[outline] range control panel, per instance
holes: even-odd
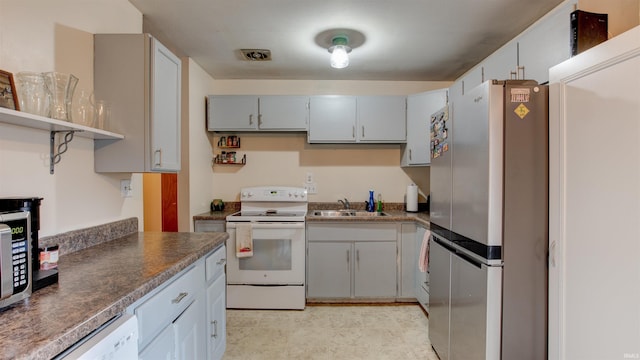
[[[307,202],[307,190],[303,188],[291,187],[250,187],[241,189],[240,195],[241,201],[248,201],[259,202],[263,201],[268,202]]]

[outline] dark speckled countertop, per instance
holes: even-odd
[[[414,213],[403,211],[404,205],[400,203],[391,203],[385,204],[383,211],[386,215],[384,216],[365,216],[333,217],[324,217],[311,215],[313,210],[332,210],[339,209],[341,205],[337,203],[326,203],[310,202],[308,206],[309,211],[305,221],[312,222],[341,221],[351,222],[357,221],[387,222],[391,221],[395,222],[414,221],[428,228],[430,225],[428,211]],[[225,220],[227,216],[239,210],[239,203],[228,203],[224,211],[207,212],[193,216],[193,220]],[[363,204],[353,204],[352,209],[357,210],[364,210]]]
[[[163,233],[137,232],[61,256],[59,260],[59,283],[33,293],[29,299],[17,303],[0,312],[0,359],[48,359],[60,353],[113,317],[124,312],[128,306],[197,260],[224,243],[229,236],[225,233]]]

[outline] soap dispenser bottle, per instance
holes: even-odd
[[[369,212],[374,212],[375,210],[375,209],[374,191],[369,189],[369,200],[370,201],[366,202],[367,208],[365,209]]]

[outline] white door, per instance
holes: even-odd
[[[637,27],[550,69],[550,134],[549,303],[549,360],[569,359],[640,359],[640,84],[640,27]]]
[[[153,55],[152,73],[153,79],[151,90],[151,119],[150,123],[151,131],[151,145],[152,157],[151,170],[156,171],[179,171],[180,167],[181,89],[181,63],[179,58],[172,53],[156,39],[152,39]]]

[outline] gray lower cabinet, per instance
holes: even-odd
[[[399,289],[399,297],[408,300],[416,300],[417,282],[416,278],[418,270],[418,257],[420,249],[419,246],[416,250],[416,232],[417,226],[414,222],[411,223],[401,223],[401,240],[400,244],[401,264],[401,271]]]
[[[353,291],[354,297],[397,297],[397,245],[396,241],[382,241],[378,242],[373,241],[369,242],[354,242],[355,253]]]
[[[308,244],[308,254],[307,262],[308,266],[307,293],[307,298],[347,298],[351,297],[351,273],[352,243],[348,242],[331,242],[315,241]]]
[[[226,232],[226,222],[223,220],[194,220],[194,232]]]
[[[221,359],[225,349],[226,338],[225,305],[225,282],[224,269],[226,249],[222,247],[202,258],[130,306],[126,311],[136,315],[138,319],[139,335],[139,359]]]
[[[307,224],[307,299],[391,298],[395,299],[397,295],[397,274],[398,262],[397,243],[398,225],[391,223],[352,222],[328,223]]]

